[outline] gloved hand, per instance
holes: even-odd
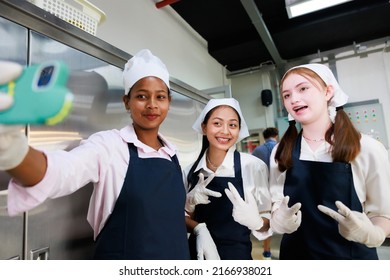
[[[205,223],[199,223],[193,230],[194,233],[196,237],[196,241],[197,257],[198,260],[220,260],[220,257],[215,244]]]
[[[203,173],[199,173],[199,179],[197,184],[196,185],[191,191],[187,193],[186,199],[185,210],[190,213],[193,213],[195,209],[195,206],[199,204],[206,204],[210,203],[209,196],[217,197],[221,197],[221,193],[210,190],[206,188],[206,187],[215,176],[214,174],[210,175],[205,181]]]
[[[301,223],[301,217],[302,213],[299,209],[301,208],[301,203],[297,203],[292,206],[288,208],[289,196],[285,196],[282,200],[280,205],[278,209],[274,210],[271,215],[270,226],[273,231],[280,234],[291,233],[297,230]]]
[[[258,207],[254,197],[253,197],[252,193],[248,192],[244,192],[245,202],[241,197],[237,190],[232,183],[228,182],[229,189],[225,189],[225,193],[233,205],[233,209],[232,214],[234,220],[242,225],[247,227],[251,230],[259,230],[263,225],[263,220],[259,213]]]
[[[1,61],[0,62],[0,85],[2,85],[14,80],[18,77],[19,77],[23,70],[23,67],[19,64],[13,62]],[[0,92],[0,111],[4,110],[10,107],[13,103],[13,98],[12,96],[2,92]]]
[[[338,212],[337,212],[330,208],[322,205],[318,205],[318,209],[335,220],[339,223],[339,232],[345,239],[363,244],[364,244],[368,247],[379,247],[384,241],[386,237],[384,232],[381,227],[374,225],[370,220],[365,213],[361,213],[356,211],[352,211],[340,201],[335,202]]]
[[[14,101],[12,96],[5,94],[1,92],[0,93],[0,111],[6,110],[8,108],[12,106],[13,102]]]
[[[20,131],[24,128],[21,126],[6,126],[0,124],[0,170],[8,170],[13,168],[17,166],[24,158],[28,151],[27,137]],[[16,63],[10,62],[0,61],[0,85],[5,84],[15,79],[22,73],[23,67]],[[3,92],[0,92],[0,111],[6,110],[8,108],[13,105],[13,97]]]

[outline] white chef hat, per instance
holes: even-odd
[[[325,83],[328,87],[330,85],[334,88],[334,93],[333,97],[329,100],[329,115],[334,123],[334,117],[336,113],[335,111],[337,107],[340,107],[346,104],[348,100],[348,96],[341,88],[338,82],[330,69],[326,65],[315,63],[310,64],[305,64],[293,67],[288,70],[284,75],[282,79],[293,69],[300,68],[306,68],[311,70],[317,74]],[[289,114],[289,120],[293,119]]]
[[[159,78],[170,88],[169,79],[169,73],[164,63],[157,57],[152,54],[150,50],[146,49],[143,49],[133,56],[125,65],[123,72],[123,80],[125,92],[123,93],[126,95],[134,84],[139,80],[145,77],[152,76]]]
[[[249,136],[249,133],[247,125],[241,111],[240,106],[237,100],[233,98],[222,98],[218,99],[210,99],[203,110],[200,115],[195,122],[192,127],[194,130],[203,135],[202,124],[205,118],[205,117],[209,111],[218,106],[225,105],[229,106],[236,110],[239,115],[241,122],[241,126],[239,136],[237,142]]]

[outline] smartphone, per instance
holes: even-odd
[[[64,120],[71,110],[73,101],[73,95],[67,87],[67,83],[69,75],[69,71],[67,65],[61,61],[50,61],[25,67],[21,75],[15,80],[0,86],[0,91],[13,96],[13,105],[9,108],[0,112],[0,124],[14,125],[19,124],[46,125],[54,125]]]

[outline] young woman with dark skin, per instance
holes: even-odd
[[[8,195],[8,211],[10,215],[15,215],[31,209],[42,203],[47,199],[68,195],[89,183],[94,185],[87,219],[94,231],[95,247],[94,259],[189,259],[189,253],[184,209],[186,194],[182,179],[181,169],[176,155],[177,150],[159,131],[160,126],[166,118],[171,100],[169,81],[169,74],[164,64],[148,50],[142,50],[126,63],[123,73],[124,89],[123,103],[131,118],[130,124],[120,130],[116,129],[98,132],[81,141],[80,145],[70,151],[41,151],[27,146],[24,134],[18,133],[0,132],[0,146],[7,145],[5,138],[22,139],[13,142],[24,144],[18,150],[25,150],[25,155],[19,156],[20,161],[10,163],[6,161],[8,149],[0,149],[0,164],[2,169],[7,171],[13,178],[9,184]],[[7,144],[12,148],[12,143]]]

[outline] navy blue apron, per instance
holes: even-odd
[[[281,242],[280,253],[280,259],[311,260],[317,259],[328,260],[344,259],[348,260],[367,259],[378,259],[377,253],[375,248],[369,248],[365,245],[347,240],[339,234],[338,228],[338,224],[335,220],[318,210],[317,205],[321,204],[338,211],[334,201],[339,200],[352,210],[362,212],[362,207],[354,187],[352,171],[350,163],[334,162],[330,163],[299,160],[301,145],[301,132],[295,143],[293,151],[293,167],[287,170],[286,179],[284,187],[284,196],[290,196],[289,205],[290,207],[296,203],[301,201],[302,222],[298,230],[290,234],[284,234]]]
[[[216,245],[221,260],[251,260],[252,245],[250,239],[250,231],[247,227],[235,222],[232,216],[233,205],[226,195],[224,189],[228,188],[228,182],[231,182],[236,188],[242,198],[244,198],[243,182],[242,179],[240,155],[236,150],[234,153],[234,163],[235,177],[216,177],[208,184],[207,188],[221,193],[223,197],[217,198],[209,196],[210,204],[200,204],[195,207],[194,216],[194,220],[200,223],[206,223],[208,229]],[[196,237],[192,233],[189,238],[190,253],[192,259],[196,259],[197,254],[196,249]],[[191,171],[192,174],[191,179],[191,186],[194,187],[198,181],[198,177],[199,171],[193,174],[193,170],[199,163],[195,163]]]
[[[96,241],[95,259],[122,259],[145,260],[170,260],[189,259],[189,253],[184,211],[185,199],[186,195],[179,164],[176,155],[171,161],[159,158],[139,158],[137,149],[132,143],[128,143],[130,155],[130,161],[123,186],[113,211]]]

